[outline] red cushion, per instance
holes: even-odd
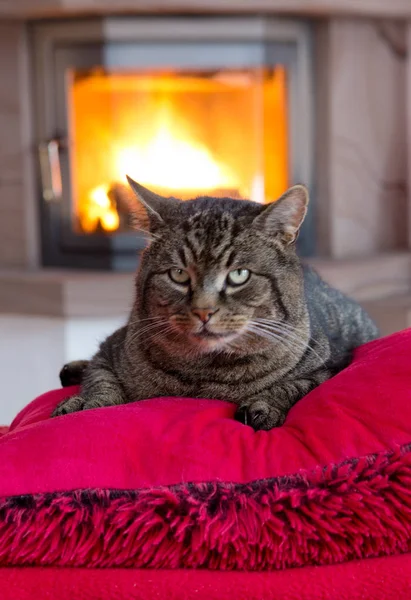
[[[233,420],[235,405],[221,401],[173,398],[153,399],[131,404],[76,413],[52,420],[48,418],[55,405],[76,390],[72,388],[53,391],[38,398],[24,409],[12,423],[9,433],[1,440],[0,481],[0,495],[94,487],[101,488],[135,489],[190,481],[199,482],[214,480],[245,482],[288,474],[352,457],[373,453],[411,441],[411,330],[366,345],[358,350],[354,361],[349,368],[315,390],[292,408],[283,426],[268,432],[256,431]]]
[[[0,492],[4,510],[0,514],[0,535],[10,536],[10,541],[0,546],[0,564],[28,564],[52,564],[148,566],[206,566],[217,568],[269,568],[312,563],[323,564],[353,558],[408,550],[411,526],[402,522],[411,509],[411,494],[404,482],[393,491],[388,485],[381,487],[381,478],[410,477],[411,456],[407,445],[411,440],[411,330],[360,347],[351,366],[304,398],[291,410],[282,428],[257,432],[233,420],[235,405],[221,401],[173,398],[153,399],[133,404],[81,412],[49,420],[53,407],[76,389],[57,390],[41,396],[20,413],[0,441]],[[79,550],[78,540],[63,554],[58,544],[68,544],[67,531],[81,523],[88,532],[87,549]],[[130,536],[116,552],[109,552],[98,540],[124,534]],[[57,541],[53,553],[44,541],[42,528],[51,526]],[[143,547],[150,535],[157,536],[157,553]],[[12,546],[16,527],[22,527],[22,547]],[[87,527],[83,524],[84,506],[93,506],[93,518],[88,514]],[[380,452],[379,459],[343,461]],[[373,518],[378,508],[387,520],[380,525]],[[9,498],[34,493],[25,504]],[[272,554],[259,555],[263,537]],[[24,538],[31,534],[30,549],[24,550]],[[378,500],[388,487],[391,497]],[[124,524],[112,521],[126,514]],[[205,529],[218,522],[214,532]],[[189,540],[180,532],[190,530]],[[233,556],[229,550],[240,544]],[[50,526],[50,510],[55,517]],[[253,484],[236,487],[229,484]]]

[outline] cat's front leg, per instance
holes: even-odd
[[[52,414],[52,417],[60,416],[78,411],[123,404],[127,402],[123,389],[109,361],[101,351],[88,364],[84,372],[80,394],[68,398],[59,404]]]
[[[246,425],[253,427],[256,430],[269,430],[281,426],[284,422],[288,411],[279,401],[278,395],[274,400],[272,396],[267,396],[264,394],[249,399],[241,404],[236,411],[235,415],[235,419]]]
[[[250,398],[240,404],[235,415],[236,420],[252,427],[256,430],[269,430],[275,427],[279,427],[283,424],[290,409],[295,403],[324,381],[330,378],[332,375],[331,371],[325,369],[315,373],[309,377],[280,382],[256,396]]]
[[[73,361],[64,365],[59,374],[59,376],[62,387],[67,387],[77,385],[81,385],[85,372],[89,365],[90,361],[86,360],[79,360],[77,361]]]
[[[83,410],[86,402],[86,398],[79,395],[75,395],[64,400],[60,403],[57,406],[54,410],[51,416],[54,417],[60,416]]]
[[[76,395],[68,398],[60,403],[55,409],[52,414],[52,417],[60,416],[80,411],[116,405],[123,404],[127,401],[126,400],[119,389],[117,390],[112,390],[108,393],[96,393],[89,395]]]

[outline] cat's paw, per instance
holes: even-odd
[[[244,404],[239,406],[235,414],[235,419],[246,425],[252,426],[254,430],[269,430],[275,427],[281,426],[284,422],[286,417],[285,413],[277,408],[273,407],[263,400],[257,400],[250,404]]]
[[[50,417],[56,417],[83,410],[85,406],[85,399],[81,396],[73,396],[63,401],[59,404],[57,406]]]
[[[64,365],[59,374],[59,376],[62,387],[67,387],[75,385],[81,385],[84,373],[90,361],[82,360],[78,361],[73,361]]]

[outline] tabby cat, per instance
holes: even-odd
[[[311,269],[302,265],[296,253],[295,242],[307,210],[308,192],[302,184],[292,187],[277,201],[267,205],[224,198],[201,197],[188,201],[160,197],[129,178],[130,184],[137,197],[136,225],[147,233],[150,243],[142,255],[136,281],[136,296],[128,323],[105,340],[91,362],[81,361],[67,365],[61,373],[62,383],[75,383],[78,376],[82,376],[81,393],[62,402],[54,412],[55,416],[86,409],[116,405],[158,396],[180,396],[229,400],[237,405],[236,418],[258,430],[268,430],[283,423],[289,409],[303,396],[346,366],[354,348],[378,336],[374,323],[359,305],[328,285]]]

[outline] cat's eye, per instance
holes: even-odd
[[[182,285],[187,285],[190,281],[190,277],[186,270],[175,268],[173,268],[168,271],[168,274],[171,280],[176,283]]]
[[[227,277],[227,281],[228,285],[234,286],[238,286],[243,284],[247,282],[250,277],[251,273],[248,269],[237,269],[230,272]]]

